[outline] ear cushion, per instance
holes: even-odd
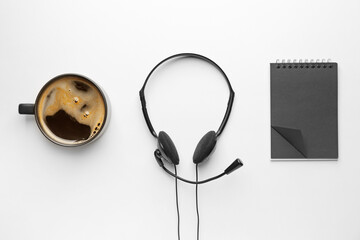
[[[193,159],[193,163],[197,164],[200,163],[210,156],[216,144],[217,138],[216,140],[216,135],[215,131],[210,131],[204,135],[199,142],[194,152]]]
[[[174,144],[168,134],[163,131],[161,131],[159,132],[158,141],[158,149],[160,150],[162,157],[169,162],[175,165],[178,165],[179,163],[179,158],[178,153]]]

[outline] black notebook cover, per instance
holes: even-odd
[[[337,115],[338,109],[337,82],[337,63],[332,62],[328,63],[270,63],[271,73],[271,158],[276,159],[338,159],[338,120]]]

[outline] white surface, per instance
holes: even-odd
[[[200,187],[201,240],[228,239],[255,239],[360,240],[360,163],[359,156],[360,116],[360,70],[359,66],[360,42],[360,1],[280,1],[97,1],[19,1],[1,0],[0,5],[0,76],[2,88],[0,96],[1,109],[0,212],[0,239],[55,239],[176,239],[176,215],[173,180],[162,172],[152,157],[156,142],[147,129],[142,115],[138,93],[148,72],[157,62],[170,55],[181,52],[194,52],[206,55],[216,61],[227,73],[233,85],[236,95],[233,112],[211,160],[200,169],[200,178],[211,176],[221,171],[238,156],[245,162],[244,168],[223,179]],[[273,162],[269,160],[270,152],[269,63],[278,59],[330,58],[339,63],[339,127],[340,157],[337,162]],[[226,86],[218,73],[206,64],[195,60],[181,60],[158,72],[146,91],[150,115],[157,131],[166,130],[176,143],[181,159],[179,172],[189,179],[196,175],[191,159],[196,143],[208,131],[217,128],[224,113],[228,94]],[[33,117],[17,115],[17,104],[23,102],[33,102],[40,88],[52,77],[65,72],[81,73],[99,83],[109,95],[112,105],[112,119],[106,133],[96,142],[86,147],[71,149],[56,146],[43,137],[36,125]],[[194,186],[179,184],[182,239],[196,239],[196,223]]]

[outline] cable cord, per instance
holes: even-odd
[[[198,196],[198,183],[196,183],[196,205],[197,221],[197,240],[199,240],[199,234],[200,222],[199,211]],[[198,164],[196,164],[196,182],[198,182]]]
[[[179,208],[178,191],[178,180],[179,179],[175,178],[175,186],[176,196],[176,200],[177,216],[177,228],[178,240],[180,240],[180,215]],[[176,165],[174,165],[175,171],[175,176],[177,176],[177,172]]]

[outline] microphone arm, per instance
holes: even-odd
[[[216,176],[209,178],[208,179],[196,182],[197,181],[191,181],[175,175],[175,174],[170,171],[164,166],[162,166],[162,167],[166,173],[167,173],[177,179],[190,184],[202,184],[212,181],[221,177],[225,175],[226,173],[224,172]]]
[[[156,160],[160,167],[167,173],[173,177],[184,182],[191,184],[203,184],[217,179],[226,175],[228,175],[232,172],[243,166],[243,164],[241,160],[240,159],[236,159],[229,167],[224,170],[224,172],[216,176],[200,181],[193,181],[185,179],[176,175],[166,168],[160,156],[159,156],[157,151],[155,151],[154,154]]]

